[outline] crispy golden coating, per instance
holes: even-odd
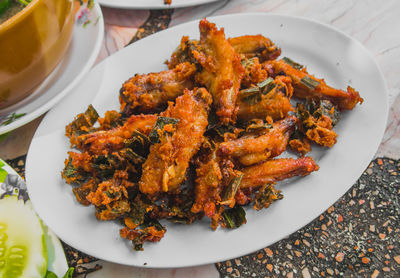
[[[311,147],[310,142],[307,138],[303,138],[301,139],[294,139],[290,140],[288,144],[292,150],[303,156],[306,154],[311,151]]]
[[[242,54],[247,58],[251,58],[255,57],[259,58],[260,62],[276,59],[281,53],[281,49],[274,44],[271,40],[261,35],[247,35],[243,36],[237,37],[227,39],[237,53]]]
[[[138,131],[144,134],[148,135],[155,123],[157,119],[157,115],[132,115],[126,122],[124,125],[108,130],[102,130],[87,134],[81,135],[77,137],[71,137],[71,145],[76,147],[81,150],[85,151],[89,151],[91,154],[96,155],[107,154],[123,148],[125,140],[131,138],[134,131]]]
[[[305,157],[297,159],[286,158],[269,160],[263,163],[253,166],[244,168],[242,171],[244,174],[240,187],[242,188],[252,188],[261,186],[267,184],[269,184],[296,176],[305,176],[309,174],[314,171],[318,171],[319,167],[311,157]]]
[[[143,165],[143,171],[139,186],[140,192],[152,195],[162,192],[174,191],[186,178],[185,173],[189,165],[189,161],[198,151],[204,139],[203,135],[206,129],[209,120],[207,120],[209,107],[212,101],[209,93],[203,88],[192,91],[186,90],[184,94],[176,99],[175,107],[171,102],[166,112],[161,113],[161,116],[178,119],[180,121],[170,131],[160,138],[160,142],[151,146],[149,155],[146,161]]]
[[[179,45],[176,49],[172,54],[170,60],[166,62],[167,65],[169,69],[173,69],[174,68],[178,65],[182,63],[198,64],[196,63],[198,63],[196,59],[194,57],[193,52],[194,50],[201,51],[198,40],[190,40],[188,36],[183,36]]]
[[[248,165],[252,165],[257,163],[279,155],[286,150],[287,144],[290,136],[296,126],[297,118],[293,116],[290,116],[273,124],[273,127],[265,133],[260,135],[256,134],[252,134],[246,135],[237,139],[221,143],[219,147],[220,152],[225,155],[229,155],[238,158],[241,164],[248,166]]]
[[[248,95],[240,91],[237,102],[238,110],[237,116],[239,120],[245,121],[250,120],[256,118],[261,119],[265,119],[266,117],[270,117],[274,120],[278,120],[283,118],[287,116],[289,112],[294,110],[290,102],[290,98],[293,93],[293,88],[291,84],[291,78],[284,76],[277,76],[273,82],[272,81],[273,86],[272,90],[265,94],[260,94],[259,98],[254,101],[249,101]]]
[[[263,81],[268,78],[268,71],[265,69],[264,64],[260,63],[258,58],[254,57],[256,58],[246,59],[245,59],[241,62],[244,67],[245,71],[244,76],[241,83],[241,88],[248,88],[255,84],[259,83]]]
[[[128,115],[138,112],[147,113],[158,112],[165,108],[168,101],[173,101],[175,98],[183,93],[184,89],[192,89],[194,85],[194,76],[196,72],[196,68],[195,65],[194,65],[187,62],[177,65],[172,69],[156,73],[152,73],[140,75],[136,75],[124,83],[120,91],[120,95],[121,111]]]
[[[332,130],[332,121],[329,117],[325,116],[321,116],[317,121],[314,117],[309,117],[309,118],[306,123],[306,124],[314,126],[313,127],[307,130],[305,134],[306,134],[307,138],[316,143],[322,146],[329,147],[331,147],[336,144],[337,138],[337,134],[336,132]]]
[[[272,66],[275,73],[280,74],[282,73],[288,76],[292,79],[292,83],[294,87],[294,95],[299,98],[304,99],[323,99],[328,100],[337,105],[340,110],[351,110],[359,103],[361,104],[363,101],[358,92],[349,86],[348,86],[346,91],[335,89],[327,85],[323,79],[319,79],[307,73],[306,69],[296,69],[282,59],[278,61],[271,61],[269,62]],[[307,82],[304,82],[305,78],[315,82],[315,88],[313,84],[306,86]]]
[[[240,58],[226,39],[223,28],[218,30],[214,24],[209,22],[205,19],[200,21],[200,37],[199,46],[201,51],[194,50],[193,54],[195,58],[202,67],[202,70],[196,76],[196,81],[202,85],[206,86],[213,98],[213,105],[216,109],[216,113],[222,123],[226,124],[231,122],[235,122],[236,118],[236,99],[240,88],[240,84],[244,74],[244,69],[240,62]]]
[[[215,214],[215,211],[217,202],[221,200],[220,195],[222,188],[222,173],[219,164],[219,160],[217,157],[216,150],[213,151],[206,155],[205,155],[204,159],[198,159],[196,163],[197,167],[196,169],[195,192],[195,202],[190,210],[195,213],[204,211],[206,216],[210,217]]]

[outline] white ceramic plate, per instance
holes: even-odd
[[[63,277],[67,270],[68,270],[68,266],[63,248],[59,240],[55,234],[46,226],[43,226],[44,230],[47,250],[48,256],[48,264],[47,268],[54,273],[59,277]],[[11,195],[17,195],[21,199],[25,199],[26,201],[27,196],[26,191],[26,187],[25,183],[15,170],[8,165],[2,160],[0,158],[0,200],[4,194]],[[9,177],[6,180],[6,176],[11,176]],[[31,205],[27,203],[26,205]]]
[[[45,113],[71,91],[84,76],[94,64],[101,48],[104,34],[104,22],[100,6],[96,3],[93,8],[89,9],[83,5],[76,15],[76,21],[71,43],[64,58],[57,67],[35,91],[32,95],[13,106],[0,111],[0,135],[11,131],[31,121]],[[15,113],[25,115],[15,120],[11,124],[5,125],[1,124]]]
[[[228,36],[238,36],[246,34],[264,34],[282,47],[283,55],[308,66],[308,71],[324,78],[327,83],[339,88],[345,88],[349,83],[358,89],[365,101],[352,111],[345,113],[335,129],[339,135],[337,144],[332,148],[322,152],[313,151],[312,155],[320,166],[320,170],[306,177],[292,180],[277,187],[283,190],[284,199],[273,204],[270,208],[257,212],[251,209],[247,209],[247,224],[235,230],[223,230],[211,231],[207,220],[187,226],[167,224],[167,232],[161,242],[153,244],[145,244],[143,252],[135,252],[131,249],[130,242],[119,237],[120,225],[116,222],[99,222],[94,216],[94,208],[79,205],[71,192],[71,188],[59,177],[70,145],[64,134],[64,128],[76,114],[84,111],[91,102],[101,115],[107,110],[118,109],[118,93],[122,83],[136,73],[144,73],[166,69],[163,64],[178,44],[183,34],[198,39],[198,21],[176,26],[139,41],[110,57],[94,68],[84,81],[61,103],[46,115],[34,137],[28,153],[26,169],[27,184],[34,207],[46,223],[68,244],[98,258],[122,264],[149,267],[185,267],[215,262],[244,255],[269,245],[291,234],[314,219],[348,190],[367,167],[379,145],[384,132],[388,110],[386,87],[381,73],[369,52],[358,42],[329,26],[297,17],[265,14],[234,14],[208,19],[224,29]]]
[[[162,9],[177,8],[193,6],[198,5],[219,1],[220,0],[172,0],[171,6],[164,4],[164,0],[99,0],[99,3],[104,6],[116,8],[121,8],[144,9]]]

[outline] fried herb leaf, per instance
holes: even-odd
[[[241,225],[246,223],[246,213],[242,206],[237,205],[234,208],[225,210],[222,214],[225,225],[227,228],[234,229],[240,227]]]
[[[320,83],[320,82],[311,78],[307,76],[303,77],[300,81],[301,83],[311,90],[315,90],[318,86]]]
[[[225,189],[222,194],[222,200],[221,204],[225,204],[225,203],[230,201],[233,200],[240,186],[243,176],[243,174],[238,177],[233,178],[229,184]]]
[[[88,173],[76,168],[72,165],[72,162],[70,158],[67,164],[61,174],[64,179],[70,184],[77,184],[79,185],[87,179],[88,175]]]
[[[87,109],[84,113],[78,114],[75,118],[66,128],[66,135],[69,137],[81,135],[81,134],[88,133],[93,126],[96,122],[99,116],[97,112],[92,105],[89,105]]]
[[[282,60],[286,63],[290,65],[292,67],[298,70],[301,70],[304,66],[296,62],[295,62],[291,59],[287,57],[284,57]]]
[[[263,188],[259,190],[259,191],[256,195],[255,200],[254,209],[259,210],[263,208],[268,208],[274,201],[282,199],[283,197],[280,190],[276,190],[273,185],[268,185]]]
[[[179,122],[179,119],[172,118],[168,117],[163,117],[159,116],[154,126],[149,135],[150,142],[154,144],[160,142],[159,133],[159,131],[162,131],[165,126],[169,124],[175,125],[176,124]]]
[[[272,127],[272,125],[268,123],[263,120],[259,119],[255,119],[248,122],[246,127],[245,128],[246,132],[251,132],[258,131],[266,129],[271,129]]]
[[[249,104],[250,105],[254,105],[259,102],[261,101],[261,94],[266,94],[272,90],[276,85],[272,82],[275,80],[269,77],[268,78],[261,82],[256,84],[256,86],[251,87],[247,89],[241,90],[240,93],[242,100]]]

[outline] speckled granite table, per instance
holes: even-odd
[[[236,0],[222,0],[214,3],[185,9],[154,11],[142,10],[122,10],[103,8],[106,26],[105,31],[105,41],[98,62],[127,45],[148,35],[174,25],[207,16],[241,12],[262,12],[288,14],[307,17],[329,24],[345,32],[361,42],[373,54],[385,76],[388,88],[391,109],[385,136],[375,158],[352,188],[329,209],[305,227],[279,242],[244,257],[201,267],[173,270],[153,270],[121,266],[97,260],[65,245],[66,252],[70,265],[76,267],[76,274],[83,277],[89,273],[88,277],[343,277],[400,277],[400,106],[400,0],[367,0],[345,0],[331,1],[325,0],[295,1],[272,0],[264,1]],[[23,175],[25,155],[32,136],[40,120],[39,119],[15,131],[0,144],[0,157],[4,158]]]

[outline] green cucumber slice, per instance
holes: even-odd
[[[14,195],[0,200],[0,277],[6,278],[29,277],[44,277],[47,269],[47,255],[45,237],[41,221],[33,210],[29,203],[24,204],[23,200],[18,200]]]

